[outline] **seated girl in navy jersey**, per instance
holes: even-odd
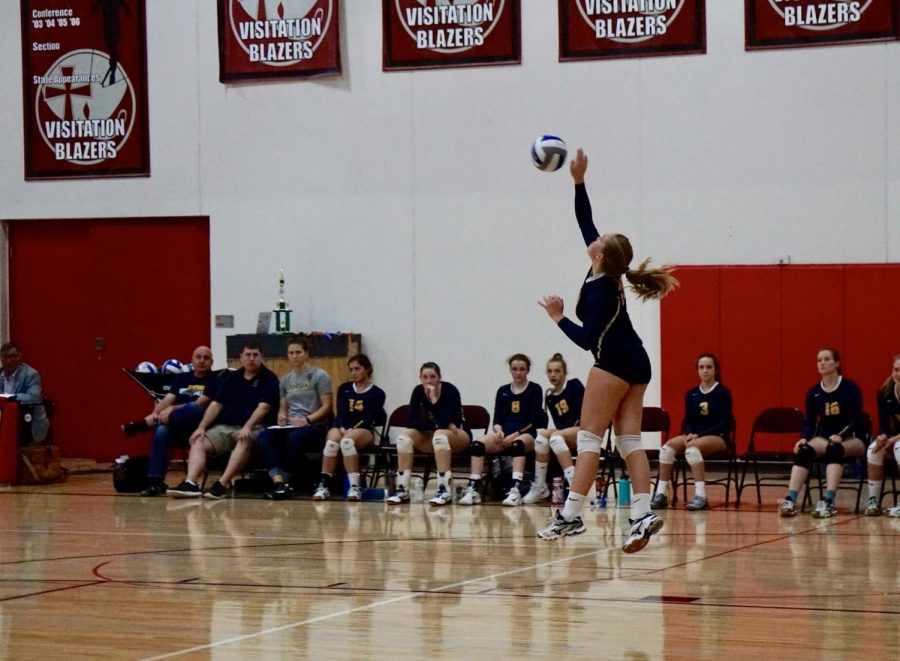
[[[348,364],[351,380],[341,385],[337,393],[337,414],[332,427],[327,434],[327,438],[323,451],[321,480],[312,498],[316,500],[327,500],[330,496],[328,485],[337,466],[337,455],[341,452],[349,484],[347,500],[358,501],[362,496],[360,480],[358,451],[373,444],[375,439],[374,429],[377,421],[383,414],[386,393],[372,382],[373,366],[366,354],[357,354],[348,359]]]
[[[585,386],[576,378],[567,381],[567,365],[561,354],[556,353],[549,360],[546,367],[546,373],[551,385],[545,395],[545,406],[553,421],[554,428],[538,429],[535,441],[535,476],[529,491],[522,499],[523,504],[531,504],[546,500],[551,494],[546,482],[551,449],[556,456],[563,470],[564,476],[569,487],[575,472],[572,451],[576,449],[578,426]]]
[[[865,444],[856,436],[861,414],[861,391],[855,383],[843,377],[839,353],[835,348],[826,347],[819,350],[817,357],[817,367],[822,380],[809,390],[806,399],[806,413],[802,435],[794,449],[794,463],[791,474],[788,494],[778,510],[782,517],[794,517],[798,511],[796,506],[799,490],[806,482],[811,463],[818,457],[824,456],[826,464],[826,491],[824,499],[817,504],[811,515],[817,518],[829,518],[836,514],[835,495],[843,474],[843,457],[862,457],[865,453]]]
[[[472,443],[469,483],[458,501],[459,505],[475,505],[481,502],[479,488],[484,466],[485,454],[496,454],[510,450],[513,456],[513,484],[502,504],[508,506],[517,506],[522,504],[520,488],[524,473],[526,454],[534,449],[534,434],[545,418],[542,407],[543,393],[539,385],[528,380],[531,362],[526,355],[518,353],[507,359],[512,382],[499,388],[496,394],[492,430]]]
[[[651,501],[651,509],[664,509],[668,507],[667,489],[672,476],[676,456],[684,455],[691,469],[695,484],[695,495],[686,508],[692,511],[709,509],[705,491],[705,475],[704,456],[724,453],[727,448],[726,442],[732,423],[732,398],[729,390],[720,383],[720,366],[717,358],[711,352],[699,355],[695,365],[701,382],[698,386],[689,390],[685,397],[685,415],[680,435],[670,439],[659,451],[659,477],[655,494]]]
[[[868,454],[869,499],[865,511],[866,516],[877,516],[881,514],[880,504],[882,483],[884,474],[883,467],[885,453],[890,450],[900,466],[900,355],[896,355],[893,360],[892,374],[887,379],[877,393],[878,425],[878,435],[869,447]],[[889,516],[900,517],[900,505],[886,510]]]
[[[453,454],[468,449],[472,438],[464,426],[464,419],[460,393],[452,383],[442,381],[440,368],[435,362],[426,362],[421,366],[419,374],[420,384],[414,388],[410,397],[408,426],[397,439],[398,474],[396,490],[387,499],[388,504],[398,504],[409,502],[409,485],[413,466],[414,450],[435,455],[435,462],[438,474],[438,489],[430,504],[441,507],[451,502],[452,475],[450,469]]]

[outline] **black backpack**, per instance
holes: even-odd
[[[122,461],[117,461],[113,467],[113,482],[115,490],[120,493],[135,493],[140,492],[148,487],[149,455],[142,455],[140,456],[130,457]]]

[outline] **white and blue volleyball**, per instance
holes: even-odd
[[[173,374],[177,374],[181,373],[185,371],[184,366],[182,362],[176,359],[169,359],[164,362],[161,369],[162,373]]]
[[[158,368],[154,363],[147,361],[143,361],[136,366],[135,371],[142,373],[158,373]]]
[[[567,155],[567,148],[566,144],[560,137],[552,135],[542,135],[533,142],[531,150],[532,163],[540,170],[548,172],[555,171],[561,168],[565,162]]]

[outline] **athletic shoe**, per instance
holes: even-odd
[[[481,504],[481,497],[477,490],[472,486],[467,486],[464,490],[458,501],[457,505],[469,506]]]
[[[819,518],[821,519],[833,517],[837,512],[835,505],[824,500],[820,500],[811,514],[815,518]]]
[[[708,500],[703,496],[695,495],[689,503],[687,504],[686,509],[691,511],[709,510]],[[652,509],[652,502],[651,507]]]
[[[122,430],[126,435],[131,436],[139,434],[148,431],[150,428],[145,419],[141,419],[124,423],[121,427]]]
[[[269,500],[285,500],[289,498],[293,495],[294,491],[288,482],[280,482],[275,484],[275,488],[268,492],[263,493],[263,498]]]
[[[900,518],[900,505],[885,509],[885,514],[890,517]]]
[[[392,495],[387,498],[386,501],[389,504],[397,504],[408,503],[410,500],[410,496],[406,489],[402,486],[398,486]]]
[[[448,505],[453,500],[450,492],[445,486],[441,485],[438,488],[433,498],[429,502],[431,505],[438,506]]]
[[[516,507],[522,505],[522,497],[520,492],[518,488],[512,487],[508,492],[506,498],[502,502],[502,506],[512,507]]]
[[[164,481],[154,481],[148,485],[148,487],[142,491],[140,495],[146,497],[153,497],[166,495],[168,488]]]
[[[634,553],[644,548],[649,541],[650,537],[661,529],[664,524],[664,520],[657,515],[650,512],[635,520],[629,519],[632,526],[628,537],[623,545],[623,551],[627,553]]]
[[[798,511],[794,502],[790,499],[786,499],[781,502],[778,512],[780,516],[785,518],[789,517],[793,517],[797,515]]]
[[[562,516],[561,512],[558,509],[550,522],[549,526],[538,532],[536,537],[546,540],[552,540],[571,535],[575,535],[583,533],[586,529],[582,519],[579,515],[571,521],[566,521]]]
[[[362,490],[360,486],[356,485],[350,485],[347,495],[347,501],[360,501],[362,498]]]
[[[522,504],[534,504],[546,500],[551,496],[550,491],[546,483],[542,483],[532,482],[530,489],[522,499]]]
[[[323,484],[319,484],[312,497],[314,501],[315,500],[320,501],[328,500],[330,497],[330,490]]]
[[[881,516],[882,512],[879,506],[878,500],[874,497],[870,497],[867,502],[865,509],[865,516],[874,517]]]
[[[197,498],[202,496],[200,487],[185,480],[185,481],[174,487],[167,490],[167,495],[174,498]]]
[[[668,499],[666,493],[658,493],[653,496],[650,505],[652,510],[666,510],[668,507]]]
[[[217,480],[208,491],[203,492],[202,497],[215,500],[220,500],[229,496],[231,491],[231,487],[225,487],[221,482]]]

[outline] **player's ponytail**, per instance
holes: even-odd
[[[619,234],[611,234],[606,236],[603,245],[603,271],[611,277],[618,278],[624,275],[633,290],[641,300],[657,298],[662,298],[678,285],[678,280],[670,274],[674,267],[667,265],[656,268],[647,268],[651,259],[645,259],[636,270],[629,269],[629,265],[633,258],[633,250],[629,240],[626,236]]]

